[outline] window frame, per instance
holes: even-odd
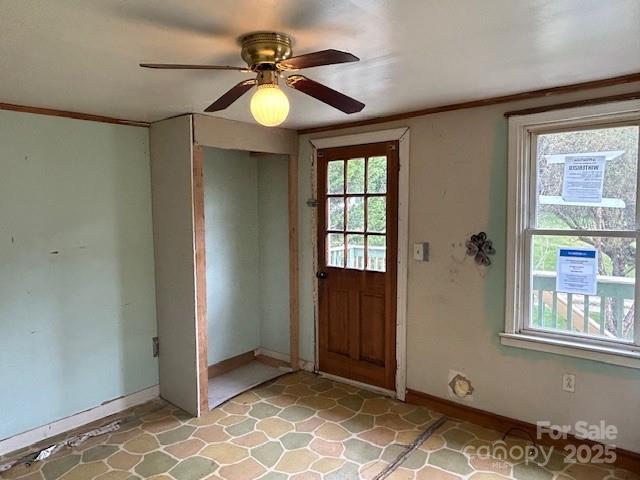
[[[637,245],[640,246],[640,158],[638,164],[638,182],[636,188],[636,220],[634,230],[563,230],[535,228],[537,171],[536,164],[537,135],[583,129],[628,125],[640,125],[640,100],[631,100],[509,117],[508,160],[507,252],[505,323],[504,332],[500,333],[501,343],[505,345],[596,360],[640,369],[640,308],[634,308],[634,339],[630,341],[595,338],[580,333],[560,332],[528,328],[531,311],[531,240],[534,234],[546,234],[573,236],[578,232],[607,236],[635,237]],[[636,302],[640,297],[640,252],[636,252],[636,273],[635,292]]]

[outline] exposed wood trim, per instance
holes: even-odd
[[[298,228],[298,158],[297,154],[290,154],[288,161],[288,199],[289,243],[289,291],[290,303],[289,307],[290,323],[290,366],[296,371],[299,367],[299,303],[298,286],[299,270],[298,259],[299,251]]]
[[[254,350],[246,352],[208,366],[208,378],[212,378],[223,374],[245,365],[251,362],[256,358]]]
[[[68,118],[79,120],[91,121],[121,125],[141,127],[149,128],[150,123],[146,122],[122,119],[104,116],[61,110],[12,104],[8,103],[0,103],[0,110],[4,110],[44,115]]]
[[[620,101],[640,99],[640,91],[603,97],[593,98],[557,104],[530,108],[506,112],[503,116],[507,117],[540,113],[550,111],[577,107],[601,104]]]
[[[269,358],[277,361],[284,362],[282,363],[290,368],[290,355],[277,352],[269,350],[260,347],[255,350],[256,357],[257,359],[264,358]],[[297,369],[301,369],[310,372],[314,372],[314,364],[315,363],[301,359],[300,358]]]
[[[580,91],[636,82],[640,81],[640,72],[604,79],[536,90],[488,98],[433,107],[407,112],[357,121],[303,129],[298,130],[298,134],[306,134],[323,132],[347,128],[371,125],[406,119],[420,116],[449,111],[500,104],[520,100],[524,100]]]
[[[255,360],[275,368],[290,368],[290,362],[275,358],[271,356],[266,355],[263,353],[257,354],[256,352]]]
[[[205,227],[204,186],[204,154],[201,146],[193,145],[193,204],[194,226],[195,270],[196,298],[197,332],[198,363],[200,408],[201,415],[209,411],[208,398],[208,345],[207,296],[206,282]]]
[[[513,431],[514,436],[518,435],[528,439],[522,432],[527,432],[532,438],[536,438],[538,428],[533,424],[472,407],[414,390],[408,389],[405,402],[423,406],[449,416],[504,433],[511,429],[518,429]],[[640,472],[640,454],[615,447],[616,457],[615,466],[635,472]],[[535,441],[542,445],[562,448],[568,445],[595,445],[600,443],[586,439],[579,439],[569,434],[567,439],[556,440],[547,436]]]

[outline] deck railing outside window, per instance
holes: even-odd
[[[369,246],[368,270],[377,271],[385,271],[386,247],[374,246]],[[353,268],[363,270],[365,265],[364,246],[356,245],[351,245],[347,247],[347,265],[353,265]],[[342,265],[345,252],[344,247],[330,247],[330,265]]]
[[[634,296],[635,282],[633,278],[628,278],[605,276],[598,276],[598,282],[597,295],[593,296],[571,294],[556,292],[556,273],[548,271],[533,271],[532,290],[531,318],[533,327],[585,334],[615,339],[633,340],[633,326]]]

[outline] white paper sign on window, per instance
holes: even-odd
[[[570,247],[559,247],[557,257],[556,287],[556,291],[567,293],[587,295],[596,295],[597,291],[598,251],[592,248]]]
[[[603,188],[606,160],[606,156],[566,156],[565,158],[563,182],[562,187],[562,199],[567,202],[590,203],[602,203]]]

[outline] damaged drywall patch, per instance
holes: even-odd
[[[448,377],[448,394],[451,399],[458,400],[473,401],[473,396],[474,388],[470,380],[461,372],[450,370]]]

